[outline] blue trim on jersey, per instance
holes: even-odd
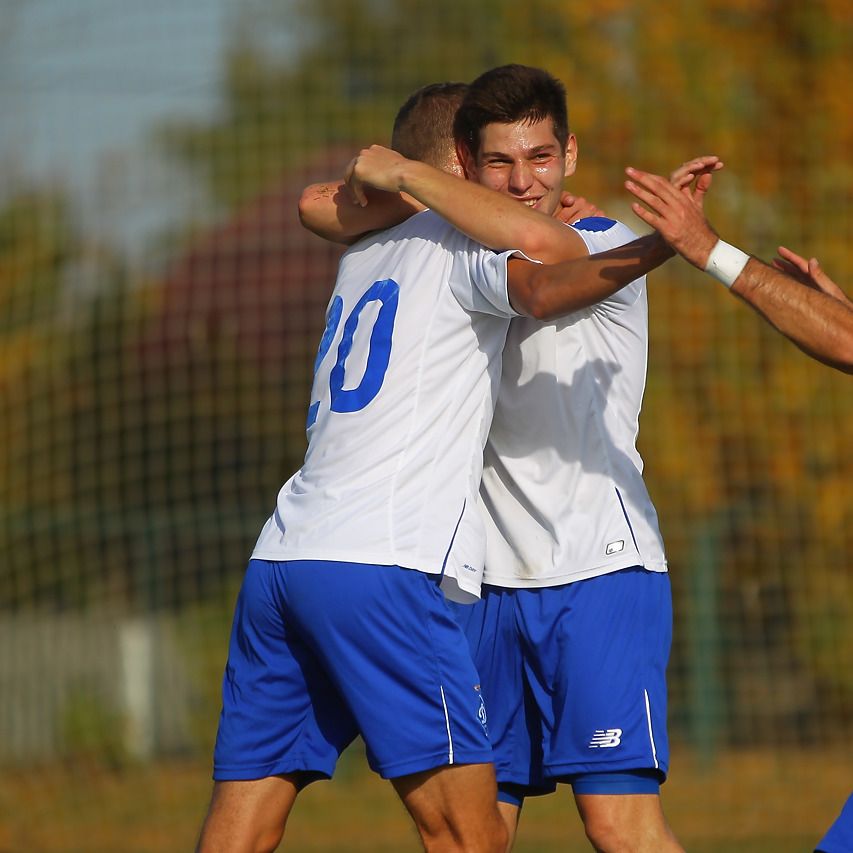
[[[577,230],[581,230],[593,232],[605,232],[617,224],[615,220],[605,217],[592,216],[583,218],[572,224],[572,227]]]

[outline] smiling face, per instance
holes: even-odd
[[[460,152],[468,178],[516,199],[530,207],[550,215],[558,208],[562,190],[563,178],[572,174],[576,165],[577,147],[574,135],[570,133],[565,150],[555,136],[552,120],[546,118],[537,122],[521,121],[509,124],[495,122],[484,126],[479,133],[479,150],[475,156],[463,148]]]

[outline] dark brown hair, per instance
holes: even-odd
[[[568,115],[565,88],[560,81],[542,69],[516,64],[509,64],[486,71],[470,84],[466,95],[456,114],[454,125],[454,135],[457,143],[464,145],[474,157],[479,151],[481,129],[492,123],[512,124],[522,121],[531,123],[551,118],[556,139],[564,149],[569,137]]]

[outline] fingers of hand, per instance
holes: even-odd
[[[666,203],[654,189],[646,187],[648,182],[641,184],[630,180],[625,182],[625,188],[646,205],[660,215],[666,207]]]
[[[631,205],[632,210],[639,218],[652,227],[655,227],[656,223],[659,222],[660,218],[646,209],[640,204],[634,201]]]
[[[809,264],[806,259],[789,249],[783,246],[779,246],[777,251],[782,258],[793,265],[803,273],[808,273],[809,269]]]

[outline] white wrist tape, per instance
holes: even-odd
[[[751,257],[734,246],[719,239],[711,252],[704,270],[717,279],[729,289],[742,271]]]

